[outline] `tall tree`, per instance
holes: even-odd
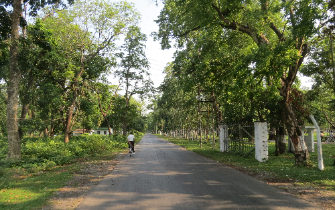
[[[253,50],[258,53],[259,60],[256,63],[258,73],[264,75],[268,83],[277,86],[277,87],[282,98],[281,103],[281,117],[295,148],[295,156],[297,164],[304,163],[308,156],[308,150],[302,151],[299,138],[301,131],[295,114],[292,109],[289,98],[291,87],[294,82],[300,67],[308,51],[307,45],[309,38],[313,36],[315,32],[315,22],[317,19],[323,22],[323,14],[326,4],[322,1],[317,0],[285,1],[270,1],[266,0],[256,1],[219,1],[215,0],[205,1],[198,0],[194,1],[166,0],[163,8],[157,21],[159,25],[159,31],[156,35],[161,41],[162,47],[166,48],[170,47],[170,39],[174,37],[181,46],[187,39],[188,35],[195,31],[201,30],[205,30],[210,27],[221,26],[223,35],[226,31],[236,31],[242,34],[246,34],[258,47]]]
[[[334,47],[334,27],[330,25],[330,26],[323,28],[322,32],[317,36],[314,39],[310,46],[309,61],[306,65],[303,66],[301,72],[306,76],[313,77],[314,83],[312,89],[308,94],[310,96],[309,100],[316,100],[316,96],[320,96],[322,95],[324,96],[313,103],[313,107],[316,113],[322,113],[321,118],[326,120],[331,126],[335,128],[335,120],[331,118],[332,112],[334,109],[334,105],[333,107],[335,101],[334,97],[335,91],[335,70]]]
[[[129,102],[133,95],[137,94],[142,97],[144,97],[152,91],[152,82],[149,77],[148,67],[148,61],[146,57],[144,49],[145,47],[144,43],[146,40],[145,34],[142,34],[139,27],[135,26],[131,26],[124,40],[124,43],[121,47],[121,52],[118,53],[118,57],[120,60],[120,69],[115,72],[115,76],[121,78],[124,86],[125,94],[125,105],[123,119],[123,135],[126,136],[127,132],[127,120],[128,116]]]
[[[108,115],[111,114],[112,109],[114,104],[113,103],[117,97],[119,86],[115,87],[101,83],[96,83],[94,90],[95,91],[98,98],[99,106],[100,111],[103,116],[106,123],[109,131],[109,135],[111,135],[113,134],[111,128],[111,126],[108,119]]]
[[[21,17],[22,8],[21,4],[21,0],[13,0],[13,11],[11,15],[11,35],[10,58],[10,63],[9,80],[7,92],[8,93],[7,114],[7,126],[8,140],[9,146],[7,158],[12,158],[17,159],[21,158],[21,142],[18,130],[18,123],[17,114],[18,100],[20,80],[21,76],[21,72],[19,68],[18,60],[19,46],[18,48],[20,35],[19,34],[19,28]]]
[[[58,18],[68,24],[74,24],[81,30],[70,32],[63,29],[54,32],[61,33],[63,38],[71,42],[64,42],[63,47],[67,49],[69,45],[73,48],[71,53],[79,55],[79,59],[72,61],[74,65],[67,71],[72,74],[69,85],[71,92],[71,96],[69,96],[70,105],[66,112],[66,119],[64,127],[64,142],[69,142],[69,138],[72,128],[72,119],[75,113],[75,109],[78,96],[81,89],[81,83],[83,82],[83,78],[87,69],[87,65],[98,56],[104,54],[111,55],[115,47],[115,40],[122,34],[126,33],[130,25],[136,24],[139,18],[138,13],[134,10],[133,5],[126,2],[115,3],[111,4],[104,1],[94,1],[88,2],[78,0],[70,10],[58,12]],[[71,40],[76,40],[74,44]],[[71,39],[67,38],[71,35]]]
[[[9,57],[9,67],[7,97],[7,127],[9,147],[8,152],[7,158],[13,158],[17,159],[21,157],[21,142],[19,133],[18,128],[18,120],[17,113],[19,90],[21,75],[21,71],[19,66],[18,57],[19,51],[20,25],[25,28],[25,20],[22,16],[22,1],[18,0],[8,1],[4,0],[0,2],[0,8],[2,16],[6,17],[10,16],[10,21],[6,18],[6,23],[4,27],[6,28],[10,22],[10,26],[11,31],[10,36],[11,41]],[[38,10],[44,6],[53,4],[62,5],[62,1],[52,1],[42,2],[35,0],[33,0],[28,2],[30,6],[30,15],[36,15]]]

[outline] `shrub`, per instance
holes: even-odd
[[[61,136],[51,138],[31,137],[23,138],[21,147],[22,151],[22,158],[19,160],[7,160],[6,157],[7,150],[6,146],[8,143],[0,138],[0,145],[6,148],[4,151],[4,149],[0,150],[0,165],[4,167],[21,167],[32,173],[35,173],[42,170],[50,170],[56,166],[70,163],[83,156],[94,156],[98,154],[103,154],[114,150],[127,148],[127,142],[126,138],[120,135],[105,136],[99,135],[84,135],[80,136],[75,136],[71,138],[69,143],[65,144]]]
[[[57,164],[53,161],[47,160],[46,162],[42,164],[44,170],[51,170],[55,167],[56,167]]]
[[[0,168],[0,177],[4,176],[6,173],[5,168],[1,167]]]

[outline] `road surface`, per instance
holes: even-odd
[[[146,134],[139,143],[135,147],[136,154],[132,156],[127,155],[114,169],[112,173],[106,176],[83,200],[76,210],[171,210],[178,209],[182,210],[233,209],[258,209],[262,210],[279,209],[311,209],[315,210],[320,208],[311,203],[288,194],[283,191],[268,185],[229,167],[206,158],[157,137],[151,134]]]

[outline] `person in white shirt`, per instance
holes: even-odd
[[[134,147],[135,139],[135,135],[134,137],[133,132],[130,132],[130,134],[127,138],[129,147],[128,148],[132,147],[133,153],[134,155],[135,153]]]

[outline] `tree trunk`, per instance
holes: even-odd
[[[216,98],[214,92],[211,92],[211,98],[213,102],[213,108],[215,112],[218,124],[219,122],[220,124],[223,120],[222,113],[220,109],[220,105],[217,103]]]
[[[71,122],[72,124],[73,111],[75,107],[76,102],[78,95],[79,84],[78,81],[81,77],[82,73],[84,72],[85,66],[83,54],[83,50],[82,52],[81,63],[81,69],[80,71],[75,78],[72,85],[73,85],[73,96],[71,105],[67,113],[64,129],[64,143],[69,143],[70,135],[72,127]]]
[[[21,158],[21,140],[19,135],[18,126],[17,112],[19,92],[19,88],[21,76],[21,72],[19,68],[18,60],[18,56],[19,26],[21,13],[22,9],[20,0],[14,0],[13,5],[13,12],[11,16],[12,23],[11,28],[11,36],[10,59],[10,68],[8,89],[7,92],[8,96],[7,113],[7,121],[8,143],[9,143],[8,147],[8,151],[7,158],[13,158],[17,159]]]
[[[24,94],[28,92],[28,93],[33,89],[34,81],[34,77],[33,72],[31,69],[29,72],[29,78],[27,86],[24,87],[24,92],[21,96],[21,100],[22,106],[21,116],[19,120],[20,121],[25,120],[26,118],[26,116],[29,112],[29,103],[31,102],[31,98],[30,94]],[[22,130],[19,126],[19,134],[21,140],[23,136],[24,135]]]
[[[66,122],[65,121],[64,132],[64,143],[69,143],[69,141],[71,130],[71,124],[72,118],[74,107],[74,105],[72,104],[69,109],[67,113]],[[75,100],[74,98],[73,100]]]
[[[279,134],[276,132],[276,127],[272,126],[271,125],[269,136],[269,140],[276,140],[276,136]]]
[[[286,151],[286,139],[284,127],[279,127],[276,137],[276,150],[275,155],[277,156],[281,154],[284,154]]]
[[[298,125],[298,122],[288,101],[282,101],[282,117],[289,136],[292,142],[294,149],[295,163],[299,165],[303,164],[308,165],[309,163],[309,156],[308,149],[304,148],[304,144],[302,133]]]
[[[127,134],[127,122],[126,118],[127,114],[127,103],[129,102],[126,102],[125,112],[123,117],[122,128],[123,126],[122,132],[123,130],[123,136],[126,136]]]
[[[47,127],[43,130],[44,135],[45,139],[48,135],[48,128]]]
[[[129,101],[131,97],[131,94],[129,98],[128,97],[129,80],[129,78],[127,75],[126,79],[126,91],[125,89],[126,93],[125,94],[126,104],[124,112],[123,121],[123,136],[126,136],[127,134],[127,116],[128,112],[126,111],[128,111]],[[130,71],[130,70],[131,69],[127,68],[127,74],[128,76]]]
[[[21,115],[20,120],[25,120],[26,118],[26,114],[27,116],[29,106],[28,104],[24,104],[22,107]],[[21,140],[23,136],[23,132],[21,128],[19,126],[19,136]]]
[[[55,125],[53,115],[51,115],[50,129],[49,133],[49,137],[53,137],[54,133],[54,123]]]
[[[108,120],[107,115],[103,115],[107,123],[109,134],[110,137],[112,134],[111,126],[110,125]]]

